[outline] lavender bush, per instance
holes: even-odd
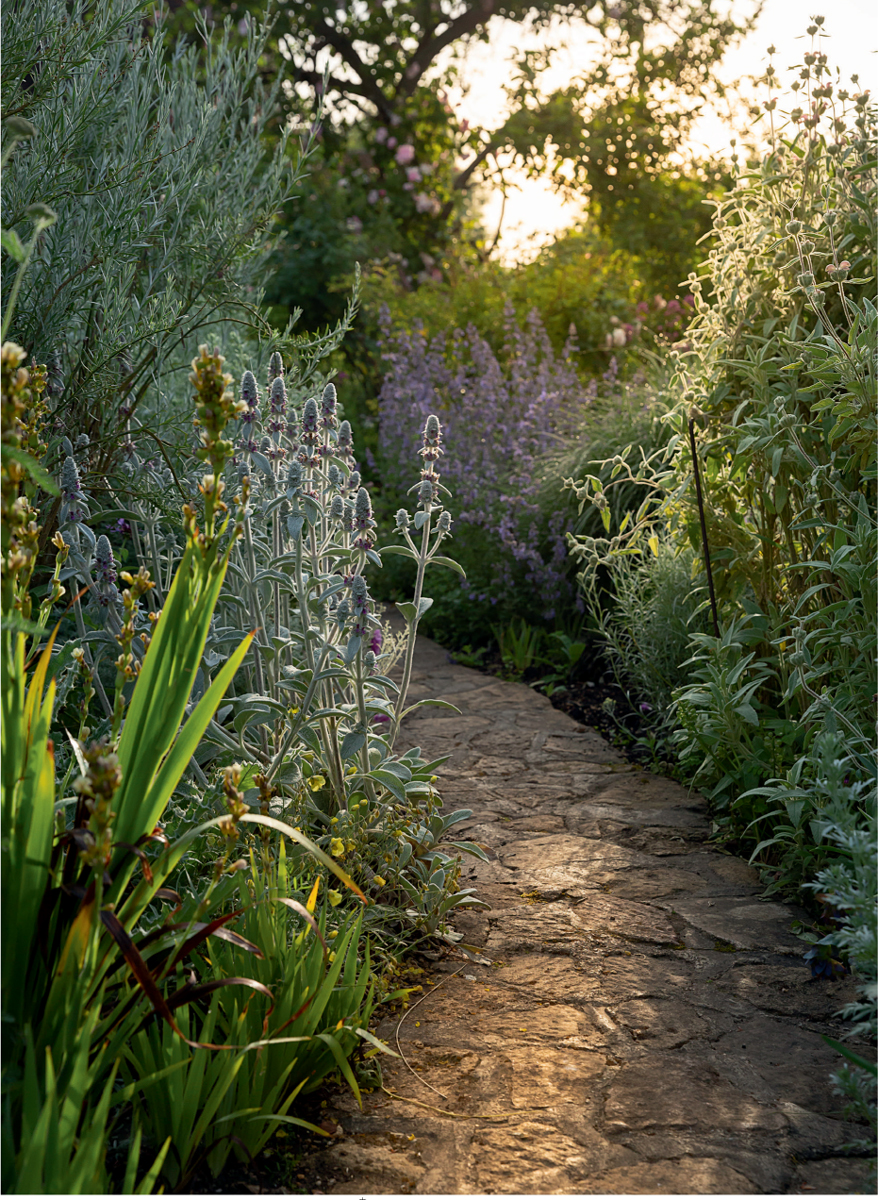
[[[566,540],[572,516],[561,508],[547,514],[540,500],[544,485],[543,459],[571,436],[597,394],[597,384],[583,385],[572,363],[575,344],[572,335],[560,356],[555,354],[539,317],[533,313],[522,327],[507,307],[505,343],[497,355],[473,327],[429,340],[420,326],[411,331],[395,328],[387,310],[383,316],[383,355],[388,367],[379,399],[380,430],[377,458],[369,464],[378,471],[387,498],[403,493],[408,482],[403,467],[417,451],[413,433],[433,411],[441,416],[448,455],[445,474],[461,508],[456,518],[457,555],[468,572],[458,598],[467,603],[469,621],[482,605],[489,621],[521,611],[531,616],[536,609],[547,622],[581,606],[571,579]]]

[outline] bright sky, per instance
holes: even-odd
[[[859,72],[861,88],[878,89],[878,5],[872,0],[781,0],[766,0],[758,28],[740,47],[726,57],[721,73],[725,82],[751,75],[761,75],[767,61],[766,48],[773,43],[778,52],[774,60],[782,81],[785,67],[800,62],[805,45],[801,39],[812,14],[826,15],[824,47],[831,65],[840,67],[844,76]],[[461,117],[490,129],[505,108],[503,85],[509,82],[516,50],[536,48],[540,44],[536,36],[524,37],[520,26],[495,18],[492,22],[490,43],[472,43],[460,74],[469,92],[450,96]],[[576,219],[580,211],[577,205],[566,203],[543,182],[509,174],[520,186],[507,197],[498,250],[507,261],[531,253]],[[588,54],[588,34],[569,25],[562,33],[568,43],[545,78],[546,87],[562,86],[580,72],[584,56]],[[699,125],[698,139],[711,150],[727,151],[730,129],[719,119],[707,119]],[[502,195],[498,191],[486,198],[483,212],[487,231],[492,237],[501,217]],[[735,10],[746,12],[752,7],[743,0],[735,0]]]

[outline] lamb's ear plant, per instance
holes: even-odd
[[[418,514],[411,523],[421,537],[419,547],[407,532],[408,545],[389,549],[419,558],[415,604],[401,607],[407,621],[401,683],[386,674],[385,631],[370,591],[368,573],[382,566],[370,496],[357,471],[351,425],[341,417],[335,387],[327,382],[315,396],[296,373],[288,376],[280,353],[270,355],[264,392],[252,371],[244,371],[236,410],[237,426],[223,482],[240,488],[242,537],[230,554],[228,583],[222,590],[198,671],[198,688],[206,695],[217,666],[229,652],[246,618],[257,628],[252,650],[217,716],[208,726],[196,760],[203,765],[233,757],[246,765],[247,792],[268,788],[263,810],[267,820],[283,814],[310,834],[319,848],[365,883],[384,877],[403,852],[406,831],[420,822],[423,807],[432,800],[435,764],[425,763],[417,750],[400,754],[393,746],[403,716],[418,619],[430,602],[422,596],[424,572],[431,563],[459,568],[437,552],[450,531],[450,516],[439,501],[438,460],[442,448],[439,422],[431,417],[424,432]],[[403,904],[403,923],[412,904],[393,891]],[[447,926],[443,915],[436,928],[443,937]]]

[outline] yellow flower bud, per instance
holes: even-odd
[[[327,891],[327,896],[332,907],[336,907],[341,903],[342,895],[339,891],[332,889]]]
[[[308,785],[313,792],[320,790],[324,786],[326,781],[324,776],[318,774],[312,776],[308,781]]]
[[[345,842],[340,838],[332,838],[330,846],[330,852],[333,857],[341,858],[344,857],[345,851]]]

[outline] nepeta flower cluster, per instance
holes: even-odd
[[[594,395],[581,384],[570,358],[571,345],[560,358],[555,355],[539,318],[534,313],[521,328],[508,308],[505,345],[499,359],[473,327],[428,342],[422,330],[395,329],[387,312],[383,321],[383,355],[388,368],[379,398],[379,450],[381,479],[401,492],[407,487],[406,465],[417,452],[425,459],[419,502],[436,500],[434,474],[439,453],[440,422],[432,413],[440,411],[450,464],[445,473],[460,506],[458,535],[465,537],[467,528],[482,530],[497,538],[504,551],[493,566],[492,600],[522,577],[537,595],[545,619],[551,619],[558,605],[575,603],[575,592],[567,569],[566,517],[559,513],[545,520],[537,500],[541,484],[539,462],[542,455],[573,432],[581,411]],[[417,449],[413,430],[428,417],[421,448]],[[397,515],[397,529],[404,529],[409,516],[402,509]],[[470,599],[486,599],[488,594],[469,591]]]

